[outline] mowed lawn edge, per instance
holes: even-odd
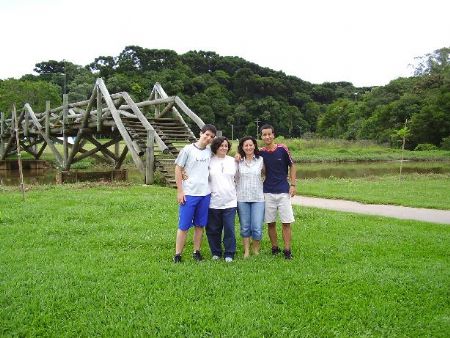
[[[335,199],[342,199],[355,201],[372,204],[388,204],[412,207],[450,210],[450,174],[408,174],[400,176],[396,175],[372,176],[353,178],[323,178],[303,179],[299,180],[297,187],[297,193],[301,195]]]
[[[202,249],[207,260],[198,264],[191,259],[192,243],[189,239],[181,265],[172,264],[177,217],[175,190],[160,187],[89,185],[35,187],[27,192],[24,203],[18,191],[1,191],[0,196],[0,335],[5,336],[21,335],[82,336],[101,335],[105,336],[142,335],[157,336],[250,336],[446,336],[450,328],[449,292],[450,270],[448,251],[450,243],[450,230],[449,226],[295,207],[296,222],[293,226],[293,261],[271,256],[267,234],[263,239],[263,249],[260,256],[244,260],[237,227],[238,249],[237,260],[231,264],[211,261],[205,237]]]

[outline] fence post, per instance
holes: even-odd
[[[154,144],[155,132],[152,130],[147,130],[147,138],[146,159],[145,181],[145,184],[153,184],[154,182]]]
[[[50,134],[49,126],[50,128],[49,116],[50,118],[50,101],[46,101],[45,118],[45,133],[48,138]]]
[[[63,166],[64,170],[67,170],[66,165],[67,167],[68,155],[68,147],[67,126],[68,106],[68,94],[63,94],[63,116],[62,125],[63,131],[62,129],[63,135]]]

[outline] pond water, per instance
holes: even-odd
[[[400,161],[390,161],[388,162],[356,162],[352,163],[346,162],[342,163],[297,163],[297,177],[301,179],[314,178],[326,178],[330,177],[345,178],[349,178],[369,176],[378,176],[399,173]],[[422,174],[431,173],[450,173],[450,161],[435,161],[425,162],[403,161],[402,173],[418,173]],[[25,184],[56,184],[57,169],[49,168],[50,169],[24,170],[24,180]],[[20,181],[19,170],[0,170],[0,185],[18,185]],[[128,181],[135,183],[143,183],[143,178],[137,169],[133,168],[128,168]]]

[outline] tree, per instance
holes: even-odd
[[[0,110],[8,114],[11,110],[12,105],[15,104],[19,111],[28,102],[36,113],[45,111],[45,105],[47,100],[50,100],[52,106],[56,106],[61,104],[61,92],[59,87],[50,83],[42,81],[27,81],[12,79],[10,79],[0,82]]]

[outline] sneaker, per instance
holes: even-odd
[[[212,258],[212,260],[219,260],[220,258],[221,257],[217,255],[213,255]]]
[[[202,259],[203,259],[201,254],[200,251],[196,250],[197,251],[194,251],[193,255],[193,259],[197,261],[202,261]]]
[[[225,262],[229,263],[232,262],[233,262],[233,258],[231,257],[225,257]]]
[[[176,254],[173,258],[174,263],[181,263],[182,259],[181,258],[181,254]]]
[[[276,247],[272,247],[272,255],[277,255],[282,251],[278,248],[280,247],[274,246]]]
[[[292,255],[291,251],[289,250],[283,250],[284,255],[285,259],[288,259],[289,260],[293,258]]]

